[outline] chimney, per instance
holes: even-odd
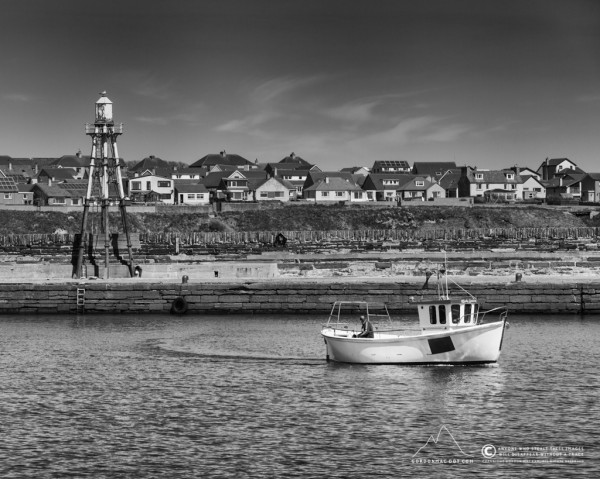
[[[273,170],[273,175],[275,178],[278,174],[278,169],[275,167]]]
[[[325,183],[328,184],[330,183],[330,181],[329,177],[325,177]]]
[[[80,149],[79,149],[76,154],[77,159],[78,158],[82,158],[82,153]]]
[[[224,150],[220,152],[221,157],[225,158],[226,156],[226,151]]]
[[[545,161],[542,166],[542,179],[544,180],[548,180],[548,167],[549,159],[547,158],[546,157]]]
[[[295,155],[295,154],[293,151],[290,155],[290,158],[294,159]]]
[[[8,166],[8,170],[11,171],[12,171],[13,167],[12,164],[12,160],[9,160]]]
[[[515,173],[517,176],[520,175],[520,167],[517,165],[515,165],[514,170],[515,168]]]

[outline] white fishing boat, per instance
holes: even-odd
[[[419,325],[414,328],[400,328],[395,326],[385,305],[378,306],[362,301],[339,301],[334,303],[328,320],[321,332],[325,342],[327,359],[345,363],[374,364],[481,364],[497,362],[500,354],[505,328],[507,324],[507,310],[504,306],[485,311],[480,310],[478,300],[463,289],[467,297],[452,299],[448,295],[447,276],[444,281],[438,282],[437,296],[431,299],[410,299],[418,310]],[[355,320],[361,318],[362,326]]]

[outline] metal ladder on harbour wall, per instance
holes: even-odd
[[[77,312],[78,314],[86,312],[85,311],[85,289],[83,288],[77,288]]]

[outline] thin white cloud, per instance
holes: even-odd
[[[270,102],[285,95],[288,95],[297,90],[309,86],[313,85],[321,81],[325,78],[323,75],[314,75],[316,76],[300,77],[290,77],[290,76],[271,79],[257,86],[254,90],[251,96],[254,101],[259,103]]]
[[[450,142],[455,141],[464,134],[471,130],[471,128],[465,125],[459,124],[450,124],[452,125],[447,125],[437,128],[433,131],[425,134],[419,138],[419,142]]]
[[[444,118],[433,116],[420,116],[404,119],[390,128],[355,139],[352,143],[364,145],[368,147],[374,147],[390,145],[403,146],[411,144],[434,142],[450,142],[455,141],[472,130],[468,125],[457,123],[446,123]]]
[[[6,94],[2,97],[10,101],[17,102],[28,102],[32,100],[32,97],[28,95],[19,93],[14,93],[10,94]]]
[[[171,123],[172,120],[170,118],[162,117],[155,117],[139,116],[134,118],[135,120],[140,122],[143,123],[154,125],[158,125],[163,126]]]
[[[365,102],[354,102],[323,110],[323,114],[337,120],[356,123],[362,123],[372,121],[374,118],[373,112],[374,108],[378,106],[380,102],[378,101],[369,101]]]
[[[129,70],[119,72],[114,75],[114,79],[115,83],[127,86],[134,94],[145,97],[160,100],[165,100],[169,99],[174,95],[173,90],[173,84],[172,80],[166,80],[159,78],[156,74],[143,70]]]
[[[214,128],[216,131],[225,132],[245,133],[248,134],[258,133],[257,128],[278,117],[278,113],[271,111],[264,111],[255,115],[251,115],[241,119],[231,120]]]
[[[580,102],[585,103],[589,103],[600,102],[600,94],[590,94],[588,95],[582,95],[577,98],[577,101]]]

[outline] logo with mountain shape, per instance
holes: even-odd
[[[412,457],[433,455],[437,456],[441,455],[448,456],[453,456],[460,455],[464,457],[473,457],[473,455],[465,452],[458,443],[446,425],[442,425],[438,431],[437,436],[431,435],[429,437],[424,445],[418,449]]]

